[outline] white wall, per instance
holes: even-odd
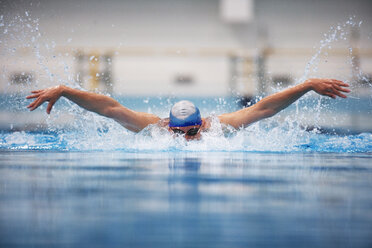
[[[307,61],[310,59],[313,47],[318,45],[324,33],[339,22],[345,22],[349,16],[356,15],[355,20],[362,20],[360,44],[362,48],[372,49],[372,1],[363,0],[349,1],[325,0],[306,1],[286,0],[257,0],[254,5],[255,19],[251,23],[236,25],[224,23],[219,16],[219,0],[138,0],[108,1],[90,0],[52,1],[48,0],[34,1],[2,1],[0,9],[6,24],[19,14],[25,17],[25,11],[33,18],[38,18],[40,37],[36,42],[31,42],[31,36],[22,34],[26,28],[13,32],[21,37],[18,41],[10,39],[9,34],[3,34],[5,26],[0,27],[1,53],[0,64],[2,69],[1,88],[7,88],[8,74],[15,70],[25,69],[19,60],[28,62],[29,70],[34,70],[39,77],[40,84],[55,84],[72,78],[75,72],[73,59],[74,49],[81,48],[88,49],[115,50],[137,48],[165,49],[172,48],[195,51],[199,49],[225,50],[242,49],[258,52],[257,48],[261,47],[263,40],[259,33],[267,33],[268,44],[272,47],[308,48],[310,53],[294,57],[282,55],[269,58],[266,68],[270,74],[290,74],[297,78],[302,75]],[[113,70],[115,83],[114,88],[121,93],[137,95],[157,94],[225,95],[229,93],[230,68],[227,56],[220,55],[202,56],[195,54],[188,56],[181,56],[158,54],[145,56],[127,55],[118,54],[114,57]],[[32,46],[56,43],[56,50],[40,49],[45,57],[41,65],[35,53],[24,54],[19,52],[11,53],[7,49],[21,42]],[[190,73],[196,81],[188,86],[176,86],[173,79],[177,73]],[[334,66],[335,70],[330,66],[323,69],[325,75],[338,75],[340,67]],[[51,83],[45,67],[63,81],[56,79]],[[362,68],[371,73],[371,66],[362,64]],[[69,50],[69,56],[63,55]]]
[[[213,96],[224,95],[228,90],[226,82],[228,81],[228,60],[224,57],[197,57],[193,56],[167,57],[157,56],[152,58],[142,57],[126,57],[119,59],[115,64],[114,71],[117,71],[116,75],[122,75],[116,81],[114,88],[116,92],[121,92],[132,95],[138,94],[140,88],[140,94],[149,95],[159,94],[166,95],[189,96]],[[189,84],[178,84],[174,81],[178,75],[192,75],[194,81]]]

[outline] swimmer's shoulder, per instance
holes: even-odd
[[[206,117],[208,118],[202,118],[202,122],[201,131],[208,131],[210,129],[212,121],[211,117]]]
[[[225,124],[221,122],[219,117],[215,115],[214,115],[207,117],[203,122],[204,128],[201,130],[207,131],[211,129],[221,129],[222,131],[225,135],[229,135],[233,133],[236,133],[237,129],[229,125]]]
[[[169,124],[169,118],[166,118],[159,120],[157,124],[156,125],[160,127],[164,127],[164,128],[168,126]]]

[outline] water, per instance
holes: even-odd
[[[198,152],[160,152],[156,153],[102,152],[56,152],[2,151],[0,158],[0,224],[0,246],[5,247],[28,247],[32,246],[61,247],[210,247],[370,247],[372,243],[372,197],[370,193],[372,185],[372,173],[371,154],[300,153]]]
[[[256,124],[242,130],[224,135],[215,129],[201,140],[187,143],[182,137],[174,139],[165,131],[155,128],[135,135],[113,124],[106,129],[91,129],[88,122],[84,131],[68,130],[37,132],[0,132],[0,247],[26,247],[35,246],[58,247],[298,247],[370,247],[372,243],[372,197],[370,193],[372,186],[372,134],[333,135],[298,129],[289,130],[284,126],[268,126]]]

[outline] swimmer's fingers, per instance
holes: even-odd
[[[26,99],[30,99],[39,97],[41,93],[37,93],[37,94],[26,96]]]
[[[333,83],[339,85],[337,86],[349,87],[349,84],[345,83],[342,81],[334,79],[329,80]]]
[[[333,94],[338,96],[342,98],[347,98],[347,96],[343,94],[339,91],[336,89],[335,88],[332,92]]]
[[[45,100],[41,98],[39,98],[37,99],[27,107],[31,110],[30,111],[36,110],[35,109],[40,106],[44,101],[45,103]]]
[[[328,96],[334,99],[336,98],[336,96],[330,92],[327,92],[323,94],[327,96]]]
[[[46,109],[47,114],[50,114],[51,111],[54,104],[55,104],[56,100],[53,100],[49,101],[49,103],[47,107],[47,111]]]
[[[35,91],[31,91],[31,93],[36,94],[37,93],[39,93],[45,90],[33,90]]]
[[[339,89],[340,88],[342,87],[339,87],[333,84],[328,84],[328,86],[326,88],[325,92],[323,92],[323,95],[330,96],[328,97],[336,98],[336,96],[338,96],[342,98],[346,98],[347,96],[341,93]]]
[[[39,97],[45,90],[35,90],[30,92],[34,95],[32,95],[26,96],[26,99],[30,99]]]
[[[335,91],[337,94],[339,96],[343,98],[347,98],[348,97],[340,92],[343,92],[347,93],[351,92],[351,90],[344,87],[349,87],[349,84],[345,83],[341,81],[335,80],[332,85],[335,90]]]
[[[335,79],[329,79],[327,80],[333,83],[343,83],[343,81]]]
[[[350,90],[345,88],[343,88],[337,84],[335,83],[333,83],[331,89],[331,93],[332,93],[342,98],[346,98],[348,97],[340,92],[344,92],[346,93],[350,92]]]
[[[26,107],[29,108],[33,107],[33,106],[37,100],[37,99],[31,103]]]
[[[30,111],[32,111],[37,107],[35,107],[38,101],[39,103],[39,101],[37,98],[36,100],[27,106],[27,109],[28,107]]]
[[[335,89],[338,89],[336,90],[341,91],[347,93],[351,92],[351,90],[344,88],[338,85],[333,85]]]

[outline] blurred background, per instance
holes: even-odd
[[[31,1],[10,1],[1,1],[0,40],[1,51],[0,64],[1,68],[0,87],[1,99],[0,126],[1,130],[28,130],[45,125],[45,108],[30,114],[25,108],[28,103],[22,98],[32,89],[62,84],[78,87],[111,95],[127,106],[142,111],[166,115],[166,111],[155,112],[156,103],[163,103],[161,99],[191,98],[203,107],[206,113],[212,111],[216,104],[228,102],[229,108],[218,108],[222,112],[237,109],[254,103],[258,96],[263,96],[300,82],[310,77],[332,77],[351,83],[352,92],[346,101],[329,103],[327,99],[321,101],[330,106],[330,112],[324,111],[323,118],[317,118],[316,125],[326,128],[349,130],[356,132],[370,132],[372,128],[371,108],[372,42],[372,0],[339,1],[335,0],[296,1],[292,0],[116,0],[105,1],[89,0],[55,1],[51,0]],[[313,111],[303,119],[306,126],[314,126]],[[300,107],[314,108],[319,102],[309,100]],[[59,120],[67,122],[69,118]]]

